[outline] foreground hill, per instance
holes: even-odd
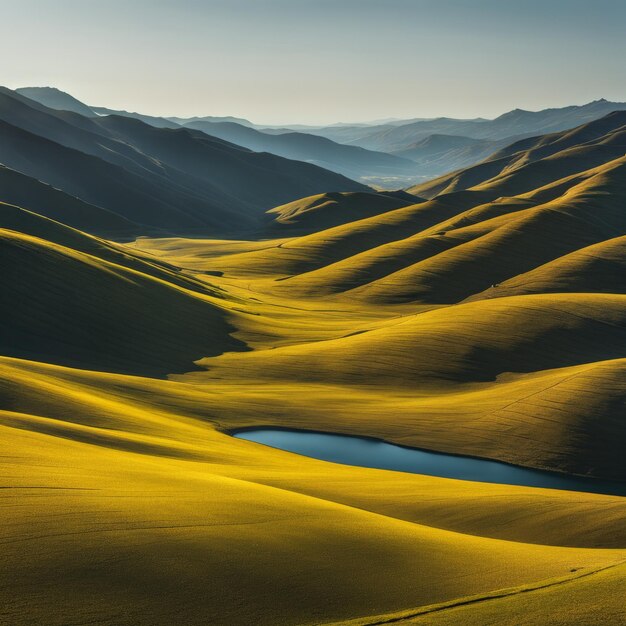
[[[368,189],[362,185],[316,166],[266,154],[255,153],[196,131],[183,129],[159,129],[136,120],[117,116],[90,118],[71,112],[53,110],[4,88],[0,93],[0,132],[2,136],[0,159],[6,166],[51,185],[83,201],[106,209],[143,226],[146,232],[225,232],[236,228],[257,228],[263,222],[265,210],[296,198],[324,191],[356,191]]]

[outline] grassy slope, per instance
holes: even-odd
[[[209,423],[220,394],[178,383],[84,372],[8,359],[2,359],[2,397],[13,402],[12,411],[0,413],[2,436],[12,453],[2,459],[7,505],[19,494],[20,506],[3,508],[3,524],[9,530],[2,545],[4,572],[10,572],[11,585],[2,585],[4,613],[10,622],[60,624],[97,620],[104,624],[207,623],[309,624],[391,611],[570,575],[572,569],[592,570],[623,561],[625,504],[617,498],[468,483],[332,465],[269,449],[217,433]],[[542,546],[549,538],[570,548]]]
[[[313,232],[355,221],[415,203],[418,199],[407,194],[353,192],[349,193],[334,193],[330,192],[300,199],[274,208],[267,212],[274,218],[278,231],[294,231],[300,234],[304,232]]]
[[[394,623],[405,625],[444,625],[455,626],[460,623],[478,626],[541,626],[547,624],[554,626],[570,626],[574,624],[584,624],[590,626],[600,626],[623,623],[626,613],[623,603],[623,589],[626,566],[620,564],[590,571],[580,570],[567,577],[559,577],[537,584],[502,590],[489,594],[459,598],[452,602],[437,604],[391,614],[374,616],[341,622],[344,626],[364,626]]]

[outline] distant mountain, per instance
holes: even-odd
[[[336,128],[330,127],[316,130],[315,134],[321,135],[342,143],[359,146],[372,150],[395,153],[408,149],[417,142],[433,134],[457,135],[477,139],[497,140],[514,137],[535,135],[558,131],[574,127],[601,117],[615,110],[626,110],[626,103],[618,103],[600,99],[581,106],[574,106],[546,109],[535,112],[516,109],[491,120],[486,120],[481,118],[468,120],[449,118],[441,118],[398,125],[386,125],[366,127],[357,126]]]
[[[265,126],[234,116],[160,117],[102,107],[88,106],[70,95],[48,86],[18,89],[20,95],[30,98],[30,102],[76,112],[87,117],[118,116],[136,119],[157,128],[176,129],[182,127],[197,130],[256,152],[264,152],[313,164],[378,188],[391,189],[424,183],[428,180],[479,163],[496,151],[518,140],[567,129],[599,118],[615,110],[626,110],[626,104],[599,99],[585,105],[530,111],[515,109],[491,120],[480,118],[467,119],[445,118],[385,119],[353,124],[341,122],[325,126],[297,124]]]
[[[67,93],[53,87],[27,87],[14,90],[20,94],[43,105],[52,109],[71,111],[91,118],[97,114],[88,106]]]
[[[587,169],[626,155],[626,111],[616,111],[604,117],[566,131],[520,140],[500,150],[487,159],[477,164],[410,188],[409,192],[428,198],[447,193],[476,188],[495,190],[501,196],[522,194],[558,177],[563,178],[574,174],[581,170],[581,163]]]
[[[424,176],[436,176],[451,170],[469,166],[488,157],[498,149],[510,143],[509,139],[496,140],[480,139],[451,135],[434,134],[426,137],[416,142],[409,147],[395,153],[396,155],[413,160],[417,164],[419,173]]]
[[[168,120],[179,125],[184,125],[196,122],[231,122],[240,124],[244,126],[255,127],[255,124],[246,119],[232,116],[196,116],[188,118],[178,117],[167,117]]]
[[[186,123],[184,127],[200,130],[212,136],[217,137],[258,152],[267,152],[288,158],[309,162],[363,182],[384,182],[387,177],[413,176],[416,168],[412,161],[393,155],[367,150],[359,147],[340,144],[326,138],[299,132],[291,132],[283,134],[267,134],[258,130],[230,122],[222,122],[218,123],[202,121]]]
[[[95,106],[90,108],[97,114],[102,116],[109,115],[117,115],[137,119],[143,122],[159,128],[178,128],[179,124],[162,117],[157,117],[134,112],[127,112],[129,111],[111,109],[104,107],[97,107]]]
[[[0,161],[10,168],[55,187],[87,203],[109,210],[126,219],[141,225],[145,232],[196,233],[225,233],[234,229],[255,228],[266,219],[265,211],[274,206],[305,196],[324,191],[364,191],[368,188],[349,179],[311,164],[291,160],[268,154],[259,154],[191,129],[162,129],[122,116],[85,117],[77,113],[50,109],[4,87],[0,92]]]

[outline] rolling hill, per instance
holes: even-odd
[[[158,375],[171,372],[172,368],[185,370],[187,362],[206,353],[236,348],[241,343],[228,337],[229,327],[218,307],[209,300],[210,289],[169,279],[164,268],[155,268],[147,261],[137,257],[128,259],[125,252],[60,224],[9,205],[0,205],[0,255],[6,268],[2,278],[2,289],[6,302],[14,304],[3,313],[4,335],[1,348],[3,355],[42,359],[54,363],[86,367],[97,370]],[[178,324],[179,315],[185,319],[184,327]]]
[[[421,199],[402,191],[394,192],[383,192],[376,193],[357,192],[345,193],[326,193],[304,198],[268,210],[268,215],[275,216],[276,231],[284,233],[288,231],[292,233],[315,232],[389,211],[419,202]]]
[[[278,624],[536,624],[621,623],[626,556],[626,500],[620,496],[443,478],[325,462],[231,437],[237,429],[264,426],[357,435],[442,453],[496,460],[532,469],[625,482],[626,296],[624,273],[626,226],[626,153],[624,112],[503,147],[481,163],[404,192],[377,192],[320,168],[241,148],[193,129],[158,128],[127,116],[86,117],[70,111],[50,109],[4,90],[0,95],[0,248],[2,290],[0,380],[1,615],[12,626],[98,623],[107,626]],[[229,224],[238,239],[208,238]],[[354,187],[320,189],[328,181]]]

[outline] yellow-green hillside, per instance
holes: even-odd
[[[338,466],[270,449],[216,432],[210,420],[215,405],[224,402],[217,389],[190,387],[186,384],[93,373],[3,358],[2,367],[2,398],[14,399],[12,410],[0,413],[1,435],[9,453],[1,458],[5,503],[20,505],[3,507],[3,572],[12,582],[1,587],[4,615],[11,623],[63,624],[96,620],[105,624],[205,623],[226,624],[314,624],[398,610],[521,585],[544,584],[546,580],[604,568],[626,560],[624,525],[626,506],[621,498],[471,483]]]
[[[415,203],[420,199],[403,192],[384,192],[378,193],[356,192],[331,192],[300,199],[274,208],[268,211],[269,215],[273,217],[278,226],[277,230],[292,230],[298,232],[313,232],[372,216]]]

